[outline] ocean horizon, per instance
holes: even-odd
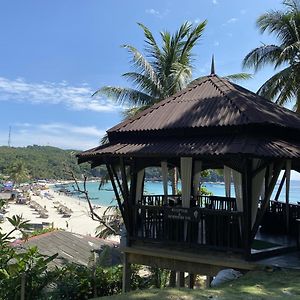
[[[99,191],[99,182],[90,181],[86,183],[86,184],[90,199],[93,204],[103,206],[115,205],[116,201],[114,193],[110,182],[103,185]],[[161,181],[146,181],[144,188],[144,193],[149,195],[153,194],[159,195],[163,194],[163,186]],[[216,196],[225,196],[225,184],[222,182],[205,182],[201,185],[205,187]],[[300,181],[296,180],[291,180],[290,191],[290,203],[295,203],[300,202]],[[281,192],[279,199],[281,201],[285,201],[285,185],[284,185]],[[67,184],[63,186],[71,191],[75,191],[75,184]],[[279,183],[277,183],[271,198],[272,200],[275,196],[278,188]],[[74,198],[84,200],[85,198],[81,195],[73,195]],[[231,193],[232,197],[235,197],[234,188],[233,183],[231,186]],[[171,194],[171,184],[169,181],[168,188],[168,193]],[[79,183],[80,188],[83,188],[83,183]],[[180,189],[180,182],[179,187]]]

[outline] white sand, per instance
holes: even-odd
[[[4,217],[11,217],[14,215],[22,215],[23,218],[30,221],[30,223],[39,223],[46,222],[53,223],[53,228],[60,228],[64,230],[81,234],[95,236],[96,228],[100,223],[91,219],[87,202],[83,200],[79,200],[75,198],[60,194],[57,192],[50,189],[44,191],[54,196],[54,198],[50,200],[48,198],[41,196],[35,196],[31,194],[31,200],[35,201],[47,209],[49,217],[47,218],[41,218],[37,212],[27,204],[17,204],[10,202],[8,210]],[[52,202],[59,202],[72,210],[73,212],[70,217],[65,218],[60,214],[54,206],[59,205]],[[3,232],[9,232],[13,227],[5,218],[4,222],[0,224]],[[102,215],[106,208],[105,206],[95,209],[98,215]]]

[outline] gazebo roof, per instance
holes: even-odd
[[[122,122],[108,130],[108,134],[126,132],[158,131],[160,130],[184,128],[188,129],[195,128],[235,126],[254,124],[270,124],[287,128],[294,128],[300,131],[300,118],[297,114],[274,103],[254,93],[215,75],[210,75],[197,80],[186,88],[171,97],[159,102],[136,116]]]
[[[173,96],[159,102],[148,109],[129,119],[122,122],[108,130],[109,144],[85,151],[78,156],[80,162],[97,159],[120,156],[133,156],[147,157],[172,156],[227,155],[243,154],[256,157],[300,158],[300,116],[295,113],[259,96],[254,93],[213,74],[195,81],[186,88]]]

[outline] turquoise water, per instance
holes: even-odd
[[[112,190],[111,184],[109,183],[105,184],[99,191],[99,183],[95,182],[87,182],[87,188],[91,199],[94,204],[105,206],[111,205],[116,203],[114,193]],[[162,182],[151,182],[149,181],[145,183],[144,194],[163,194],[163,187]],[[300,181],[291,181],[290,194],[290,203],[297,203],[300,199]],[[225,196],[225,188],[224,184],[218,183],[204,183],[203,185],[216,196]],[[280,200],[285,201],[285,187],[283,187],[280,197]],[[74,190],[72,183],[71,185],[66,185],[66,188],[72,191]],[[272,198],[272,200],[275,196],[278,186],[276,185]],[[231,190],[232,197],[234,197],[234,189],[232,185]],[[169,194],[171,194],[171,187],[169,184]],[[78,197],[77,195],[73,197]]]

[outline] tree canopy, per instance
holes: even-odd
[[[122,46],[128,51],[131,56],[132,71],[123,74],[122,76],[132,84],[133,88],[105,86],[96,91],[93,96],[103,95],[113,99],[122,104],[130,106],[125,112],[126,117],[131,116],[142,110],[167,97],[172,95],[186,86],[191,81],[194,58],[192,51],[202,36],[204,30],[207,22],[204,21],[196,25],[186,22],[173,34],[168,31],[160,32],[162,46],[159,45],[151,32],[145,25],[138,23],[143,31],[145,39],[145,55],[133,46],[126,44]]]
[[[294,101],[294,110],[300,114],[300,25],[300,4],[299,0],[285,0],[283,3],[285,10],[271,10],[260,16],[257,20],[257,25],[262,33],[267,32],[275,35],[278,41],[277,45],[273,44],[271,45],[263,44],[249,52],[244,59],[243,63],[244,67],[250,67],[257,71],[268,64],[273,65],[278,72],[266,81],[259,89],[257,93],[270,100],[274,100],[278,105],[283,105],[290,101]]]

